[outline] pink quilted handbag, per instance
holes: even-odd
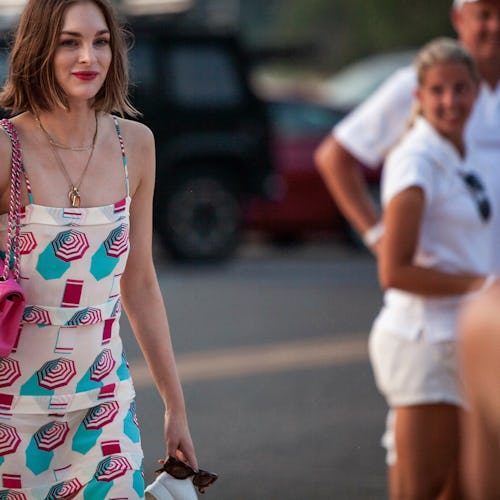
[[[19,142],[16,132],[10,120],[2,119],[0,123],[10,138],[12,145],[12,157],[11,180],[8,227],[5,256],[3,263],[3,271],[0,277],[0,357],[5,357],[9,355],[17,342],[25,306],[25,295],[19,283],[19,245],[20,223],[20,191],[22,167],[22,160]],[[0,258],[0,268],[2,262]]]

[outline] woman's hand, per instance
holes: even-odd
[[[193,443],[190,433],[185,412],[178,412],[165,410],[165,424],[164,428],[166,447],[166,457],[173,456],[189,464],[194,470],[198,471],[198,465]]]

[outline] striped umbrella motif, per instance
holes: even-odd
[[[45,498],[45,500],[70,500],[76,497],[82,488],[82,484],[79,482],[77,478],[72,479],[72,480],[59,483],[55,485],[50,489],[48,494]]]
[[[93,430],[100,429],[114,420],[119,411],[119,405],[116,401],[112,401],[114,402],[103,403],[95,407],[89,409],[83,421],[84,426],[88,430]]]
[[[63,358],[60,358],[48,361],[43,365],[41,369],[37,371],[38,384],[42,387],[50,390],[67,385],[70,380],[76,375],[75,363],[71,360]]]
[[[21,440],[15,428],[4,423],[0,423],[0,456],[8,455],[15,452],[20,444]]]
[[[21,372],[20,370],[18,361],[10,358],[0,358],[0,387],[6,387],[12,385],[13,382],[21,376]]]
[[[136,404],[134,400],[130,405],[129,410],[130,414],[131,413],[134,424],[139,428],[139,424],[136,409]]]
[[[23,316],[23,322],[28,323],[42,325],[51,325],[50,315],[49,315],[48,311],[40,307],[36,306],[29,306],[25,308]]]
[[[108,482],[112,481],[117,478],[125,475],[128,470],[132,470],[132,467],[129,462],[125,457],[114,455],[105,458],[99,463],[94,476],[97,481],[101,481]]]
[[[37,448],[43,451],[51,451],[63,444],[69,431],[69,425],[65,422],[60,423],[58,422],[51,422],[41,427],[35,434],[34,438]]]
[[[32,232],[20,233],[19,242],[20,255],[29,254],[37,245],[37,243],[34,236]]]
[[[117,258],[121,255],[127,251],[129,238],[128,225],[122,224],[110,232],[107,238],[104,243],[105,250],[108,256]]]
[[[93,364],[90,368],[90,379],[94,381],[100,381],[106,377],[113,369],[117,362],[113,358],[111,350],[105,348],[96,358]]]
[[[89,244],[86,236],[83,232],[72,229],[59,233],[57,236],[52,242],[52,246],[55,256],[59,259],[65,262],[68,262],[82,258],[89,246]]]
[[[0,493],[0,500],[27,500],[27,498],[23,493],[12,491],[14,490],[1,490]]]
[[[81,310],[74,314],[71,318],[66,324],[68,326],[82,326],[95,324],[103,321],[102,316],[102,312],[98,309],[90,307]]]

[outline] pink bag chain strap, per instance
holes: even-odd
[[[0,123],[6,132],[10,139],[12,144],[12,155],[11,178],[8,226],[8,230],[5,254],[4,267],[0,279],[4,281],[8,279],[11,261],[13,258],[13,267],[12,271],[15,279],[19,281],[20,269],[19,254],[20,222],[21,200],[21,175],[23,170],[21,149],[17,133],[12,123],[6,119],[2,119]]]

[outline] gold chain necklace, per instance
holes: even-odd
[[[39,118],[35,116],[36,121],[37,121],[40,128],[47,138],[52,147],[76,152],[80,152],[89,151],[94,148],[96,135],[97,135],[97,113],[96,115],[96,131],[94,135],[92,143],[88,145],[84,146],[70,146],[59,143],[53,139],[53,138],[44,127]]]
[[[56,148],[57,146],[51,141],[51,137],[43,127],[38,117],[36,119],[41,129],[47,137],[50,147],[57,161],[60,168],[67,180],[70,186],[70,190],[68,193],[68,197],[72,207],[76,208],[80,206],[81,202],[81,196],[79,190],[80,187],[86,172],[90,164],[94,152],[98,129],[98,125],[97,112],[95,118],[96,122],[95,131],[90,149],[89,155],[79,180],[77,183],[74,184]],[[85,151],[84,149],[79,151]]]

